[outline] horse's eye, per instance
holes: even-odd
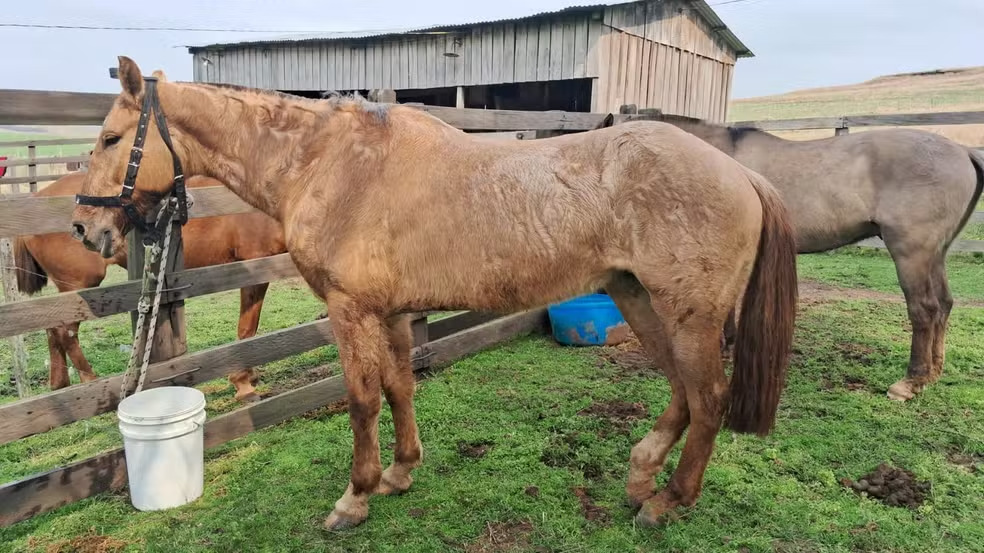
[[[108,135],[103,138],[103,146],[108,148],[116,144],[120,141],[120,136],[114,135]]]

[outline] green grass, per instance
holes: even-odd
[[[958,306],[952,315],[944,380],[905,406],[886,400],[884,390],[904,373],[910,338],[903,303],[873,300],[805,304],[798,322],[795,355],[775,434],[763,439],[722,432],[706,475],[703,497],[684,518],[660,530],[635,529],[631,511],[621,504],[629,450],[665,406],[670,392],[662,376],[625,373],[599,358],[596,348],[561,348],[545,337],[527,337],[471,357],[433,374],[419,385],[416,405],[426,457],[412,490],[400,498],[374,498],[368,523],[340,535],[325,534],[319,526],[346,485],[352,444],[346,415],[318,412],[245,437],[207,452],[205,495],[196,503],[167,512],[141,513],[131,508],[125,492],[88,499],[0,531],[0,550],[40,551],[89,534],[142,551],[505,551],[487,542],[489,528],[527,521],[521,542],[542,551],[984,551],[984,476],[949,462],[954,453],[984,457],[984,392],[981,388],[984,347],[977,337],[984,328],[984,309]],[[89,455],[120,443],[111,414],[0,447],[0,476],[4,481]],[[858,285],[893,292],[894,269],[884,252],[844,252],[799,257],[801,275],[834,284]],[[840,478],[859,478],[883,461],[904,467],[934,484],[930,497],[918,510],[890,507],[841,487]],[[196,348],[233,339],[237,297],[232,293],[188,301],[189,337]],[[321,307],[304,287],[285,284],[272,288],[261,326],[263,331],[314,319]],[[287,386],[327,363],[318,378],[336,369],[333,347],[266,367],[263,385]],[[957,300],[983,298],[981,264],[971,256],[958,256],[948,262]],[[606,419],[578,414],[585,406],[615,400],[647,405],[649,416],[621,428]],[[222,380],[207,384],[210,417],[236,407],[230,387]],[[587,521],[572,487],[583,486],[597,506],[607,511],[608,521]],[[92,357],[100,349],[113,350],[119,342],[83,328],[83,346]],[[387,464],[394,432],[388,410],[384,409],[379,437]],[[487,455],[476,459],[459,454],[459,442],[492,442]],[[538,498],[524,493],[528,486],[538,486]],[[679,449],[670,458],[670,468],[678,463]]]
[[[895,294],[901,299],[902,295],[893,261],[885,249],[850,247],[830,252],[798,256],[797,264],[800,277],[842,287],[870,289]],[[984,257],[979,254],[950,254],[947,260],[947,272],[951,290],[959,305],[961,300],[984,301]]]
[[[632,528],[632,512],[621,504],[629,447],[642,436],[668,398],[668,386],[662,377],[622,375],[613,365],[599,363],[595,350],[560,348],[545,338],[524,338],[457,363],[422,382],[416,401],[426,455],[412,491],[400,498],[374,498],[368,524],[337,536],[321,532],[320,523],[346,485],[351,439],[345,415],[297,419],[208,452],[205,496],[192,505],[161,513],[135,513],[123,493],[93,498],[0,532],[12,550],[36,550],[90,531],[129,544],[133,551],[449,551],[478,544],[491,524],[529,521],[528,543],[552,551],[979,551],[984,545],[984,479],[947,461],[947,454],[984,452],[984,433],[975,414],[984,408],[984,395],[978,386],[984,352],[972,334],[984,327],[984,311],[957,309],[945,380],[905,406],[885,400],[882,390],[899,376],[907,357],[902,306],[875,302],[835,302],[807,308],[799,323],[796,356],[776,433],[765,439],[721,433],[706,477],[703,498],[684,518],[659,531]],[[837,483],[841,477],[857,478],[884,460],[905,467],[933,483],[932,497],[917,511],[895,508],[857,496]],[[651,408],[649,420],[636,422],[625,435],[604,419],[577,414],[584,406],[613,400],[640,402]],[[583,486],[611,521],[586,522],[572,487]],[[458,454],[460,442],[493,442],[486,456],[476,459]],[[380,440],[383,446],[392,440],[392,422],[384,411]],[[844,382],[865,382],[862,390],[848,391]],[[528,486],[538,486],[538,498],[524,492]]]

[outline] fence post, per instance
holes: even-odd
[[[187,353],[187,342],[183,299],[170,303],[162,303],[159,308],[159,313],[149,362],[154,363],[164,361]],[[144,248],[142,242],[142,233],[135,229],[129,235],[127,267],[129,280],[139,280],[142,276],[144,261]],[[160,260],[167,265],[163,290],[168,288],[167,275],[173,272],[183,270],[183,243],[180,223],[173,223],[171,239],[167,259]],[[131,328],[136,331],[137,311],[131,311]],[[137,359],[142,361],[143,352],[137,352]],[[150,324],[149,315],[145,324]]]
[[[3,290],[4,301],[13,302],[21,299],[16,283],[16,269],[11,241],[4,237],[0,242],[0,283]],[[27,356],[23,336],[19,335],[9,337],[12,351],[12,372],[19,398],[30,396],[30,387],[26,376]]]
[[[32,161],[37,159],[36,147],[33,143],[28,146],[28,159]],[[28,167],[29,177],[37,177],[37,165],[32,163]],[[37,192],[38,184],[36,180],[32,180],[29,184],[29,188],[32,193]],[[16,192],[20,190],[15,190]]]

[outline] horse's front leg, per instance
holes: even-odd
[[[360,525],[368,516],[368,501],[380,483],[381,467],[378,439],[378,421],[381,405],[381,378],[392,359],[389,344],[389,329],[384,318],[366,311],[348,297],[328,297],[328,310],[344,373],[351,427],[353,432],[353,456],[350,482],[344,494],[335,504],[335,508],[325,522],[325,527],[331,531]]]

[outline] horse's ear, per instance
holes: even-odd
[[[154,77],[160,82],[166,82],[167,78],[165,74],[162,70],[158,69],[153,72],[152,75]]]
[[[142,75],[138,66],[133,60],[125,56],[118,56],[118,77],[121,83],[123,93],[131,97],[134,102],[138,103],[142,100],[144,89],[144,83]]]

